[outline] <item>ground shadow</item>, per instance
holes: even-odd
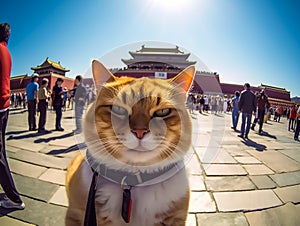
[[[76,117],[71,116],[66,116],[62,118],[65,119],[72,119]]]
[[[203,112],[198,114],[205,116],[209,116],[209,114],[205,112]]]
[[[16,111],[8,113],[11,115],[20,114],[21,114],[25,112],[27,112],[27,110],[22,110],[20,111]]]
[[[7,139],[8,140],[17,140],[29,138],[32,138],[40,136],[47,134],[52,133],[51,131],[47,131],[47,133],[40,133],[36,132],[23,135],[17,136],[10,135]]]
[[[6,135],[15,135],[23,133],[28,132],[28,130],[24,130],[20,131],[12,131],[6,132]]]
[[[74,135],[74,133],[72,132],[64,134],[63,134],[59,136],[55,136],[47,138],[41,138],[34,141],[34,143],[47,143],[53,140],[60,139],[62,139],[70,137]]]
[[[6,216],[8,214],[17,210],[18,209],[6,209],[2,207],[0,207],[0,217]],[[0,193],[0,200],[3,200],[5,196],[5,193]]]
[[[54,150],[52,150],[46,154],[52,155],[65,154],[70,152],[75,151],[86,148],[86,145],[84,143],[80,143],[80,144],[73,145],[67,148],[58,149]]]
[[[224,117],[224,115],[218,113],[213,115],[216,115],[214,116],[220,117]]]
[[[262,144],[257,143],[250,139],[244,139],[246,140],[242,140],[241,142],[246,145],[250,147],[252,147],[256,149],[258,151],[262,151],[266,150],[266,146]]]
[[[258,134],[261,136],[265,136],[271,138],[276,139],[278,138],[274,135],[270,134],[267,132],[264,131]]]

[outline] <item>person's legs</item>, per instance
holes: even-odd
[[[40,116],[39,119],[39,125],[38,127],[39,131],[45,130],[46,117],[47,109],[47,105],[46,101],[42,100],[44,101],[40,101],[38,105],[39,105]]]
[[[8,110],[4,112],[0,112],[0,125],[1,129],[0,144],[0,183],[7,197],[12,201],[16,203],[22,203],[22,201],[18,192],[15,186],[10,170],[6,157],[5,142],[5,135],[8,118],[8,116],[9,110]]]
[[[292,120],[293,119],[289,118],[288,127],[288,131],[290,131],[292,122]]]
[[[241,130],[241,136],[244,136],[245,130],[245,125],[246,117],[246,113],[242,113],[242,117]]]
[[[294,130],[295,128],[295,119],[292,119],[291,122],[291,129]]]
[[[245,138],[248,138],[248,136],[250,129],[251,124],[252,114],[250,114],[246,113],[247,125],[246,124]]]
[[[277,122],[280,122],[281,114],[278,114],[278,118]]]
[[[259,133],[263,132],[262,131],[263,124],[264,120],[264,116],[265,110],[258,110],[259,125]]]
[[[83,108],[85,107],[77,104],[75,106],[75,115],[76,127],[76,131],[81,132],[82,130],[82,122]]]
[[[61,124],[62,110],[61,106],[54,106],[54,109],[56,113],[56,126],[55,124],[56,129],[61,129]]]
[[[30,131],[33,127],[32,126],[32,101],[29,100],[28,103],[28,123],[29,129]]]
[[[296,126],[294,135],[294,139],[297,140],[298,140],[300,128],[300,120],[298,120],[300,119],[296,120]]]
[[[234,110],[232,112],[232,118],[233,128],[236,129],[238,122],[238,118],[239,114],[238,116],[238,111]]]

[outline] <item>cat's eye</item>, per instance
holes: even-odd
[[[165,108],[167,109],[162,109],[155,111],[153,116],[156,117],[164,117],[170,114],[171,113],[171,109],[169,108]]]
[[[118,115],[127,115],[128,113],[126,109],[122,107],[114,105],[112,105],[111,110],[112,108],[112,112]]]

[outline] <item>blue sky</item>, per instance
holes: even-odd
[[[78,1],[71,0],[33,1],[12,0],[1,2],[0,22],[9,22],[12,30],[9,46],[13,59],[12,75],[32,74],[30,67],[40,64],[48,57],[53,60],[60,61],[63,66],[71,70],[67,75],[72,77],[78,74],[85,74],[91,63],[91,59],[100,58],[114,49],[127,44],[147,40],[160,41],[176,44],[191,52],[204,62],[211,71],[220,73],[220,82],[240,84],[247,82],[256,86],[262,83],[285,88],[291,92],[291,96],[300,96],[300,13],[300,1],[294,0],[100,0]]]

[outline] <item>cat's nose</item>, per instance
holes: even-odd
[[[144,136],[144,135],[148,133],[150,131],[147,129],[132,129],[131,132],[135,134],[135,135],[138,139],[142,139]]]

